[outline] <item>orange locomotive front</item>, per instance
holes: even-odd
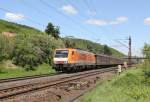
[[[70,48],[67,48],[63,49],[56,49],[54,53],[54,60],[53,58],[54,63],[53,61],[54,65],[53,68],[57,71],[73,71],[84,70],[95,66],[96,61],[95,54],[94,54],[90,52],[84,51],[77,49]]]

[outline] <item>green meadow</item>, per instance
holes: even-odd
[[[131,69],[124,72],[120,75],[116,75],[112,80],[103,82],[102,84],[97,85],[97,87],[93,90],[90,92],[89,92],[82,97],[80,98],[79,102],[150,102],[150,78],[145,75],[145,70],[143,69],[149,69],[149,66],[145,66],[141,65],[136,68]],[[143,68],[146,67],[148,68]]]
[[[37,70],[33,70],[27,71],[23,68],[21,67],[12,68],[0,67],[0,76],[1,80],[3,78],[12,78],[17,77],[30,76],[35,75],[46,74],[50,74],[55,73],[55,70],[51,69],[53,68],[47,64],[43,64],[39,66],[35,69]]]

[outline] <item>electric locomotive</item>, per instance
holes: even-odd
[[[124,62],[124,60],[113,57],[108,56],[104,55],[96,54],[90,52],[77,49],[69,48],[64,48],[62,49],[55,49],[54,53],[53,64],[53,68],[57,71],[68,72],[72,71],[73,72],[78,71],[87,70],[103,67],[109,66],[122,65]]]

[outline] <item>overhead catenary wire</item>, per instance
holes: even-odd
[[[43,0],[39,0],[42,4],[50,8],[56,12],[58,14],[63,16],[68,20],[69,20],[75,24],[76,24],[78,28],[79,26],[81,30],[82,28],[82,30],[87,32],[87,31],[91,33],[90,36],[93,37],[93,34],[97,34],[88,29],[83,26],[80,25],[78,21],[75,20],[69,16],[66,15],[60,11],[56,8],[45,1]]]
[[[86,22],[86,20],[90,20],[91,19],[91,17],[88,17],[84,15],[81,12],[80,15],[79,14],[80,18],[79,17],[77,17],[78,19],[82,20],[82,19],[85,19],[85,22]],[[70,1],[70,0],[65,0],[65,3],[71,4],[73,7],[78,8],[76,5],[73,4],[73,2]],[[87,6],[87,9],[89,9],[89,11],[91,11],[90,7],[91,8],[90,5],[88,4],[88,1],[84,0],[83,1],[85,1],[86,3],[84,3]],[[106,29],[101,27],[97,27],[97,29],[101,29],[102,31],[108,31],[109,32],[109,30]],[[97,11],[96,8],[93,8],[93,11],[96,12]],[[100,35],[94,34],[98,36],[96,38]],[[102,36],[100,36],[101,38]],[[94,7],[94,5],[93,6]],[[83,18],[81,19],[81,18]],[[90,16],[90,15],[89,15]],[[110,41],[110,40],[109,40]]]
[[[78,8],[77,6],[73,4],[74,3],[68,0],[67,0],[65,1],[64,2],[72,5],[73,7]],[[84,19],[85,19],[89,18],[87,17],[81,13],[80,14],[79,16]],[[79,19],[80,19],[80,18],[79,17]]]
[[[24,0],[21,0],[21,2],[23,2],[25,6],[29,6],[27,7],[34,9],[34,11],[35,11],[39,14],[40,13],[45,16],[50,18],[51,16],[46,12],[41,9],[39,9],[39,8],[32,5]]]
[[[89,5],[89,1],[87,0],[83,0],[85,5],[90,12],[92,12],[96,13],[94,16],[98,14],[98,13],[95,7],[94,8],[94,4],[92,0]],[[100,29],[104,31],[110,32],[108,29],[100,27],[98,27],[96,28]],[[100,19],[96,19],[93,17],[88,18],[91,19],[99,20]],[[109,36],[108,35],[108,37],[109,37]],[[110,39],[109,40],[110,42]]]
[[[78,21],[76,20],[75,20],[69,16],[64,14],[64,13],[58,10],[57,8],[43,0],[39,0],[42,4],[52,9],[58,14],[63,16],[68,20],[69,20],[74,23],[81,29],[87,32],[87,31],[91,33],[92,35],[89,36],[93,37],[93,33],[95,35],[97,35],[97,33],[91,31],[83,26],[79,25]],[[78,15],[82,18],[77,17],[75,17],[81,20],[83,20],[80,18],[86,19],[88,18],[83,15]],[[71,1],[68,1],[70,4],[77,8]],[[101,30],[105,30],[104,29],[100,27]],[[66,3],[68,2],[66,1],[65,1]],[[60,2],[61,2],[61,1],[60,0]],[[82,14],[82,13],[81,12],[81,14]],[[99,27],[98,26],[98,28],[99,28]]]
[[[97,11],[93,3],[93,0],[91,0],[91,4],[93,8],[93,10],[96,14],[97,12]]]
[[[83,21],[83,19],[85,23],[87,19],[88,21],[89,17],[85,16],[83,13],[79,13],[81,14],[77,14],[79,15],[75,18],[80,20]],[[63,2],[61,3],[65,2],[67,4],[71,4],[71,6],[75,7],[77,9],[78,8],[74,3],[69,0],[65,0],[62,2],[61,0],[59,3]],[[92,32],[94,34],[97,36],[98,36],[96,32],[96,34]]]
[[[88,2],[87,0],[82,0],[84,1],[86,6],[89,11],[91,11],[91,7]]]
[[[40,8],[40,10],[37,6],[36,8],[34,4],[34,6],[24,0],[20,1],[24,4],[24,6],[34,9],[35,12],[36,10],[37,14],[39,14],[40,12],[40,14],[45,16],[47,18],[45,19],[51,18],[52,20],[52,16],[48,15],[50,14],[46,12]],[[73,27],[68,25],[67,25],[70,29],[71,28]],[[51,20],[50,22],[52,22]],[[38,16],[38,15],[37,15],[37,16]],[[66,25],[65,25],[65,26],[66,26]]]

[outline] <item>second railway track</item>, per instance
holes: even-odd
[[[101,69],[91,71],[85,72],[78,74],[78,73],[74,75],[68,76],[58,79],[51,81],[40,82],[36,83],[32,83],[24,85],[17,86],[8,88],[0,89],[0,100],[3,100],[8,99],[12,97],[14,97],[18,95],[24,94],[32,91],[45,88],[54,86],[70,82],[72,81],[81,79],[87,77],[92,76],[106,72],[114,71],[117,68],[115,67],[111,68]]]
[[[11,82],[15,81],[19,81],[23,80],[32,79],[44,77],[53,76],[58,74],[52,73],[50,74],[44,74],[40,75],[28,76],[22,77],[10,78],[0,79],[0,83]]]

